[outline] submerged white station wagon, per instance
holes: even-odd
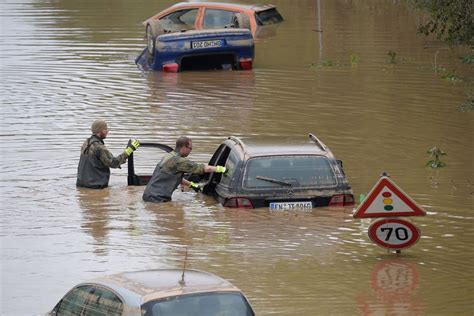
[[[100,278],[79,284],[74,287],[62,298],[48,315],[101,315],[108,316],[112,315],[143,316],[216,316],[220,315],[233,316],[254,316],[255,314],[248,300],[238,288],[229,282],[213,274],[197,270],[162,269],[120,273]]]

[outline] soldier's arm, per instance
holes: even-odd
[[[180,158],[176,165],[178,171],[183,172],[199,174],[201,174],[205,172],[205,164],[197,163],[184,158]]]
[[[103,145],[99,145],[98,152],[99,158],[104,165],[110,168],[119,168],[121,164],[125,163],[128,157],[125,153],[123,153],[114,158],[113,154]]]

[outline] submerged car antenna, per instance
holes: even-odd
[[[185,285],[185,279],[184,281],[185,273],[187,258],[188,251],[186,247],[186,249],[184,262],[182,276],[180,281],[179,282],[180,285],[183,286]]]

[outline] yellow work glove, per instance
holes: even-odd
[[[140,144],[139,140],[135,139],[130,139],[127,145],[127,149],[126,147],[125,152],[126,153],[128,157],[129,156],[140,146]]]
[[[189,185],[194,191],[199,192],[202,190],[201,186],[197,183],[191,181]]]
[[[215,171],[215,173],[225,173],[227,170],[227,168],[223,166],[216,166]]]

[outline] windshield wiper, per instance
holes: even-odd
[[[292,186],[292,184],[286,181],[276,179],[272,178],[265,177],[261,176],[256,176],[256,180],[257,179],[274,183],[286,186]]]

